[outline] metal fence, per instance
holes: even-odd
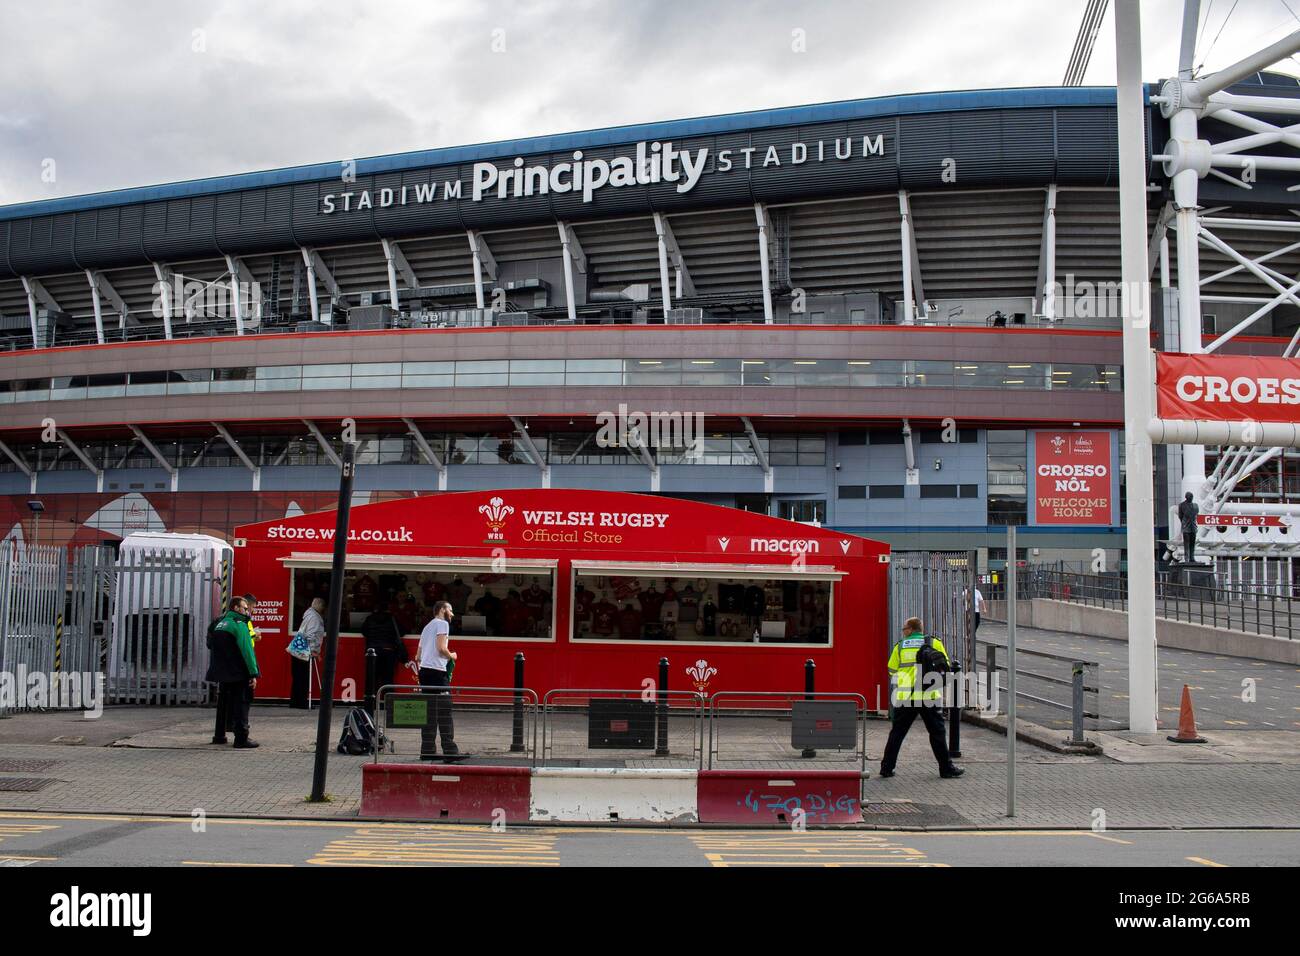
[[[13,696],[9,701],[0,698],[0,711],[44,708],[54,702],[47,676],[44,693],[30,700],[28,675],[40,674],[50,675],[61,668],[64,582],[66,575],[66,550],[55,546],[25,546],[22,542],[11,539],[0,544],[0,673],[9,675]]]
[[[975,658],[973,610],[969,596],[974,586],[976,567],[976,552],[896,552],[891,556],[889,594],[890,630],[888,644],[879,652],[887,653],[890,645],[899,639],[904,622],[912,616],[922,619],[926,634],[942,641],[952,660],[969,671]]]
[[[1083,728],[1099,729],[1103,723],[1100,663],[1063,655],[1033,650],[1017,646],[1016,699],[1061,712],[1061,723],[1067,720],[1074,731],[1074,741],[1081,741]],[[988,689],[1005,687],[997,675],[1007,672],[1007,646],[980,639],[979,643],[983,657],[982,667]],[[1005,713],[1005,702],[999,699],[998,713]]]
[[[1156,582],[1156,615],[1167,619],[1290,639],[1300,638],[1300,600],[1292,596],[1226,585],[1211,577],[1205,584],[1187,583],[1160,576]],[[1024,575],[1027,587],[1023,597],[1055,599],[1123,611],[1127,609],[1127,577],[1122,574],[1090,574],[1036,567]]]
[[[208,662],[206,631],[228,588],[228,566],[215,564],[212,557],[181,550],[132,551],[119,556],[103,545],[72,549],[53,546],[31,547],[13,539],[0,543],[0,669],[20,691],[10,701],[0,700],[0,709],[64,708],[83,709],[89,702],[89,684],[96,683],[105,694],[105,702],[145,704],[201,704],[209,702],[210,687],[204,679]],[[36,674],[47,692],[36,697],[28,696],[26,675]],[[82,689],[76,694],[59,692],[74,685]]]

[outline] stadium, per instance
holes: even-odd
[[[198,532],[233,540],[235,527],[333,508],[344,441],[357,443],[356,502],[373,503],[443,492],[548,488],[637,492],[723,505],[866,536],[902,550],[979,551],[981,571],[1003,567],[1006,524],[1022,525],[1023,561],[1105,559],[1122,566],[1124,525],[1118,180],[1114,88],[1065,86],[892,96],[561,134],[151,186],[0,207],[0,522],[10,538],[62,546],[115,541],[134,531]],[[1230,245],[1176,239],[1172,104],[1150,83],[1146,109],[1154,349],[1194,351],[1222,336],[1221,355],[1290,355],[1300,309],[1260,280],[1300,271],[1300,244],[1278,240],[1297,229],[1286,169],[1199,173],[1200,225],[1232,236]],[[1158,517],[1192,488],[1213,511],[1267,516],[1201,531],[1214,555],[1279,579],[1292,574],[1286,530],[1300,492],[1300,457],[1277,448],[1246,470],[1230,450],[1165,448],[1156,449]],[[1300,101],[1296,79],[1257,72],[1226,91],[1235,100],[1258,98],[1275,118]],[[1199,132],[1246,156],[1268,146],[1267,133],[1239,139],[1232,118],[1202,117]]]

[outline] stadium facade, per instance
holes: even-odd
[[[908,95],[606,129],[169,184],[0,207],[0,522],[10,536],[63,544],[115,539],[137,529],[232,535],[234,527],[333,506],[344,439],[358,441],[357,496],[367,502],[447,491],[545,487],[650,492],[820,523],[908,549],[978,549],[994,569],[1005,559],[1003,526],[1022,524],[1026,559],[1121,557],[1124,511],[1115,96],[1113,88],[1040,88]],[[1274,249],[1273,221],[1293,220],[1285,181],[1264,170],[1248,192],[1212,177],[1201,182],[1201,204],[1259,224],[1234,234],[1239,248]],[[1256,311],[1259,284],[1220,252],[1201,254],[1203,330],[1213,335]],[[1177,348],[1177,261],[1153,238],[1153,348]],[[1234,499],[1284,503],[1300,498],[1300,458],[1287,451],[1237,484]],[[1300,309],[1282,304],[1221,352],[1277,356],[1296,330]],[[1157,450],[1158,515],[1180,498],[1176,453]],[[1153,237],[1172,191],[1160,161],[1147,168]],[[1242,86],[1279,98],[1300,96],[1294,80],[1263,73]],[[1147,111],[1149,153],[1169,138],[1169,122],[1154,104]],[[1280,273],[1300,273],[1300,252],[1290,246],[1269,258]],[[39,525],[27,502],[43,503]]]

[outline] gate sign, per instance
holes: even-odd
[[[1300,359],[1272,357],[1203,355],[1158,352],[1156,367],[1157,418],[1169,420],[1293,423],[1300,418]]]
[[[1287,523],[1282,515],[1216,514],[1200,514],[1197,519],[1198,525],[1213,527],[1286,527]]]
[[[1036,524],[1063,525],[1112,525],[1112,488],[1111,433],[1104,431],[1037,431],[1035,435],[1034,477],[1033,488]]]

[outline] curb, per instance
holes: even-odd
[[[1017,739],[1054,753],[1076,755],[1102,756],[1105,752],[1101,745],[1092,739],[1086,739],[1084,744],[1071,744],[1062,737],[1063,731],[1052,730],[1033,723],[1017,719]],[[987,729],[993,730],[1005,735],[1007,731],[1007,720],[1005,716],[989,717],[983,716],[976,711],[963,711],[963,721]]]

